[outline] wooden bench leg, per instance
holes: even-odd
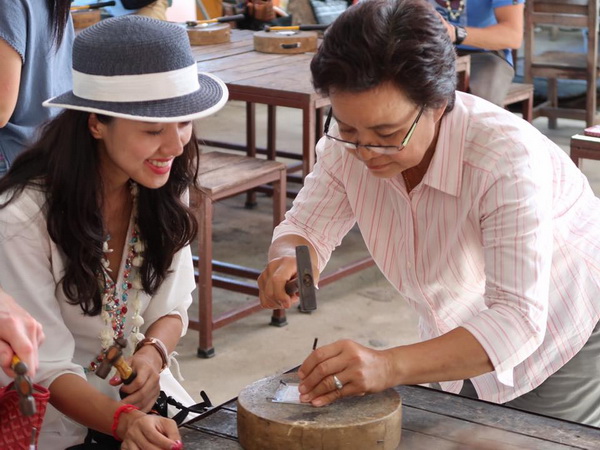
[[[579,162],[580,156],[578,150],[578,149],[571,147],[570,150],[570,157],[576,166],[579,167]]]
[[[199,310],[198,314],[199,328],[199,345],[197,352],[197,357],[208,358],[213,357],[215,353],[212,340],[213,324],[212,281],[212,230],[213,208],[212,200],[206,195],[200,195],[199,200],[197,217],[199,226],[198,235],[198,252],[199,258],[198,265],[199,273],[198,292]]]
[[[558,108],[558,80],[555,78],[549,78],[547,82],[547,95],[550,102],[550,106],[553,108]],[[557,118],[552,116],[548,118],[548,125],[549,129],[557,129]]]
[[[530,123],[532,122],[533,118],[533,91],[530,96],[525,100],[523,101],[522,106],[522,115],[523,119]]]
[[[287,189],[286,186],[286,170],[284,169],[280,171],[280,176],[279,181],[273,183],[273,229],[284,219],[286,208]],[[285,309],[273,310],[270,325],[281,327],[287,324]]]

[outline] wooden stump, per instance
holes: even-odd
[[[298,381],[296,374],[286,374],[260,380],[245,388],[238,397],[237,421],[239,442],[245,450],[336,450],[392,450],[397,448],[400,442],[402,417],[400,396],[396,391],[389,389],[383,392],[359,397],[344,398],[324,407],[318,408],[308,405],[275,403],[270,400],[282,380],[288,383]]]
[[[254,49],[259,52],[281,54],[293,54],[309,52],[314,52],[317,48],[317,32],[311,31],[259,31],[254,34]]]
[[[231,26],[227,23],[216,23],[214,24],[209,24],[205,27],[199,26],[186,28],[191,45],[195,46],[217,44],[230,42]]]
[[[89,10],[73,11],[72,13],[73,25],[75,29],[83,29],[88,27],[100,21],[101,17],[101,12],[98,8],[94,10]]]

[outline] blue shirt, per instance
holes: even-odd
[[[7,42],[21,57],[22,63],[19,92],[15,109],[6,126],[0,129],[0,160],[4,159],[9,167],[17,155],[29,145],[34,137],[38,126],[51,118],[58,112],[57,108],[47,108],[42,106],[43,101],[72,89],[71,61],[72,45],[74,34],[71,18],[69,18],[61,46],[57,50],[49,23],[49,11],[46,0],[5,0],[0,8],[0,38]],[[3,165],[0,161],[0,176]]]
[[[461,1],[457,0],[448,1],[444,0],[428,0],[442,16],[446,20],[453,25],[483,28],[498,24],[494,12],[496,8],[524,3],[524,0],[464,0],[464,6],[461,12],[460,5]],[[504,53],[507,60],[512,66],[512,55],[510,49],[505,49]],[[481,50],[483,49],[463,45],[457,47],[465,50]],[[448,4],[450,4],[451,14],[448,10]]]

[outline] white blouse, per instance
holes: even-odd
[[[65,257],[49,236],[44,212],[45,194],[33,188],[28,188],[6,207],[0,210],[0,286],[37,320],[42,324],[46,338],[39,351],[40,364],[34,382],[47,387],[58,377],[67,373],[75,374],[84,378],[103,393],[118,400],[118,388],[109,385],[108,378],[104,380],[91,373],[85,374],[84,369],[102,350],[99,336],[105,326],[100,316],[85,316],[79,305],[70,305],[63,291],[61,282],[65,271]],[[141,302],[140,314],[145,321],[141,329],[142,334],[155,321],[166,315],[179,315],[183,323],[182,335],[186,333],[188,322],[187,310],[192,300],[191,293],[195,287],[193,267],[190,247],[186,246],[175,255],[167,277],[155,295],[151,297],[142,291],[136,292],[130,290],[129,299],[137,293]],[[85,428],[75,423],[48,405],[39,439],[40,449],[63,448],[83,442],[86,432]],[[128,308],[123,336],[128,337],[132,327],[131,320],[134,308]],[[132,230],[130,225],[119,273],[120,280]],[[167,377],[170,381],[175,381],[166,369],[161,376],[161,385]],[[11,380],[0,372],[0,385],[8,384]],[[7,201],[4,195],[0,202]]]

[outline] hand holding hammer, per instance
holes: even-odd
[[[103,379],[105,379],[113,366],[116,368],[123,383],[127,385],[134,381],[137,375],[137,374],[128,364],[123,357],[123,351],[127,345],[127,340],[120,338],[115,340],[113,344],[104,353],[104,358],[95,371],[96,375]]]

